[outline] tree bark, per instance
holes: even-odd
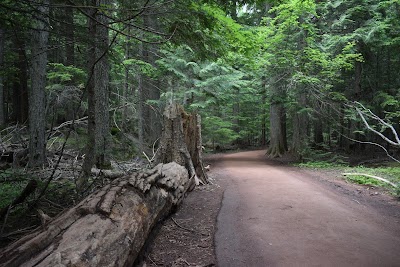
[[[96,55],[95,51],[96,41],[95,43],[96,35],[96,22],[92,19],[88,19],[88,34],[90,37],[90,41],[88,55],[88,79],[87,88],[88,114],[88,123],[87,130],[88,134],[86,148],[85,147],[86,153],[85,158],[82,167],[82,172],[83,172],[77,181],[77,186],[78,190],[82,190],[85,186],[87,179],[91,173],[91,169],[95,162],[95,95],[95,85],[94,81],[95,79],[94,75],[96,60]],[[96,13],[96,9],[92,7],[96,6],[96,0],[91,1],[92,8],[90,8],[88,12],[91,17],[95,17]]]
[[[4,110],[5,112],[4,103],[4,84],[3,75],[0,75],[0,127],[3,127],[5,124],[5,115]],[[4,68],[4,57],[5,39],[5,33],[4,29],[0,28],[0,69],[3,70]]]
[[[267,154],[272,157],[279,157],[283,155],[287,151],[286,130],[286,123],[285,119],[286,119],[285,109],[283,103],[283,98],[285,97],[282,93],[279,86],[277,85],[271,89],[270,119],[270,144],[267,151]]]
[[[57,217],[37,231],[19,240],[0,251],[0,265],[9,267],[30,266],[132,266],[153,227],[179,205],[192,182],[185,168],[175,163],[168,164],[160,164],[151,170],[117,179],[111,184],[106,186],[99,191],[90,195],[76,206]]]
[[[169,162],[173,161],[185,167],[189,172],[190,177],[194,177],[197,185],[201,181],[203,184],[208,183],[208,178],[203,166],[202,157],[201,129],[200,116],[193,114],[190,115],[185,112],[182,107],[176,104],[172,104],[167,106],[164,113],[164,124],[161,138],[160,139],[160,146],[155,160],[155,164]]]
[[[48,31],[49,0],[43,0],[38,7],[38,11],[42,14],[42,17],[36,21],[36,26],[32,33],[32,53],[31,84],[31,89],[29,95],[29,127],[30,131],[29,154],[29,166],[33,167],[43,165],[46,159],[45,118],[45,97],[46,75],[47,57]]]
[[[182,108],[181,112],[183,120],[183,131],[185,139],[185,143],[189,153],[197,176],[204,185],[209,182],[207,173],[204,168],[202,154],[202,147],[201,124],[201,116],[195,113],[191,114],[187,114]]]
[[[354,93],[353,100],[355,101],[359,101],[361,97],[361,88],[362,70],[362,62],[356,61],[355,64],[354,84]]]
[[[139,147],[139,151],[144,153],[145,149],[145,140],[144,136],[145,132],[145,112],[144,114],[145,106],[145,102],[146,100],[145,93],[143,85],[144,74],[140,73],[138,76],[138,107],[138,129]],[[139,56],[143,58],[143,43],[139,43]]]
[[[109,69],[107,56],[108,50],[108,29],[102,25],[107,23],[107,18],[101,11],[95,8],[91,8],[89,12],[97,20],[89,19],[89,34],[92,40],[89,55],[89,81],[87,89],[88,91],[88,141],[86,149],[86,156],[82,167],[83,173],[76,183],[79,190],[83,189],[89,175],[94,164],[99,168],[105,168],[109,166],[109,160],[107,156],[107,150],[110,140],[109,117],[109,94],[108,90],[109,76]],[[100,7],[108,4],[108,0],[92,0],[93,7]]]
[[[154,100],[156,101],[160,99],[160,91],[157,85],[157,81],[148,76],[149,75],[142,74],[140,96],[142,108],[141,118],[142,122],[143,139],[144,145],[148,144],[151,145],[158,139],[161,134],[161,123],[162,119],[156,108],[148,103],[148,100]],[[158,46],[154,44],[142,43],[141,46],[141,52],[142,60],[151,65],[154,66],[157,59]],[[143,27],[149,29],[154,30],[159,27],[157,19],[157,15],[152,15],[155,11],[151,9],[143,12]]]
[[[261,113],[262,111],[261,120],[261,139],[260,143],[262,147],[266,146],[267,142],[267,107],[266,109],[267,101],[267,97],[266,78],[264,77],[262,77],[262,104]]]
[[[293,115],[293,138],[292,143],[291,150],[298,159],[302,159],[304,151],[308,146],[308,114],[301,110],[307,106],[307,97],[306,93],[303,88],[300,88],[297,98],[297,102],[299,105],[297,109]]]
[[[108,167],[110,165],[107,153],[110,140],[109,115],[109,75],[108,52],[109,47],[108,28],[102,25],[108,23],[108,19],[104,13],[98,12],[97,20],[101,23],[96,28],[97,39],[96,48],[96,59],[99,59],[94,69],[95,87],[95,143],[95,162],[98,168]],[[110,0],[98,0],[98,7],[108,6]]]
[[[314,134],[314,146],[317,148],[321,148],[324,142],[323,133],[323,125],[321,116],[317,115],[316,114],[316,118],[314,121],[314,128],[313,126]]]
[[[17,56],[15,64],[17,67],[18,71],[16,75],[13,87],[13,103],[12,107],[13,113],[13,120],[18,123],[25,124],[28,120],[29,109],[28,90],[28,73],[25,52],[26,47],[25,42],[18,34],[17,32],[22,31],[19,27],[17,27],[14,38],[14,44],[17,50],[18,58]]]
[[[65,62],[67,66],[69,66],[74,65],[75,61],[75,38],[74,17],[74,9],[72,8],[66,8],[65,11],[65,26],[64,24],[65,30],[65,41],[66,45],[65,52],[66,53],[65,58]]]

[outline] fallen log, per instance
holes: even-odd
[[[132,266],[153,227],[159,220],[169,214],[174,207],[180,203],[189,187],[193,182],[186,169],[176,163],[158,164],[153,169],[117,179],[97,192],[90,195],[74,207],[55,218],[35,232],[17,241],[0,251],[0,266],[104,266]]]

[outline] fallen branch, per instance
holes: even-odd
[[[54,127],[51,131],[51,132],[53,131],[57,131],[64,127],[71,125],[80,124],[78,123],[83,123],[89,118],[86,116],[78,119],[67,121],[62,123],[58,126]]]
[[[171,217],[171,218],[175,225],[184,230],[195,233],[196,231],[185,227],[179,224],[175,219]]]
[[[121,171],[108,170],[93,168],[92,167],[91,171],[92,175],[97,176],[103,175],[103,177],[110,179],[116,179],[121,177],[127,174]]]
[[[382,181],[383,182],[387,183],[396,188],[398,187],[397,185],[391,182],[386,179],[380,177],[367,174],[359,173],[342,173],[342,175],[347,176],[364,176],[370,178],[371,178]]]

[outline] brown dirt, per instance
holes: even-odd
[[[198,188],[190,193],[179,210],[163,223],[144,256],[143,265],[148,266],[382,266],[399,266],[400,258],[398,251],[400,244],[400,202],[394,198],[375,188],[349,184],[339,178],[336,172],[304,170],[266,159],[262,150],[223,155],[214,155],[206,160],[212,164],[210,174],[213,184]]]

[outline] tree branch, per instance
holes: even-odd
[[[382,119],[376,115],[369,109],[368,110],[365,106],[358,102],[353,102],[356,104],[360,106],[363,110],[359,109],[361,108],[355,107],[355,108],[357,112],[358,113],[367,129],[378,135],[384,140],[390,144],[396,146],[400,146],[400,139],[397,132],[393,126]],[[394,141],[390,139],[380,132],[376,130],[372,127],[370,125],[366,119],[366,116],[373,119],[377,121],[382,125],[390,129],[392,132],[394,136],[396,141]]]

